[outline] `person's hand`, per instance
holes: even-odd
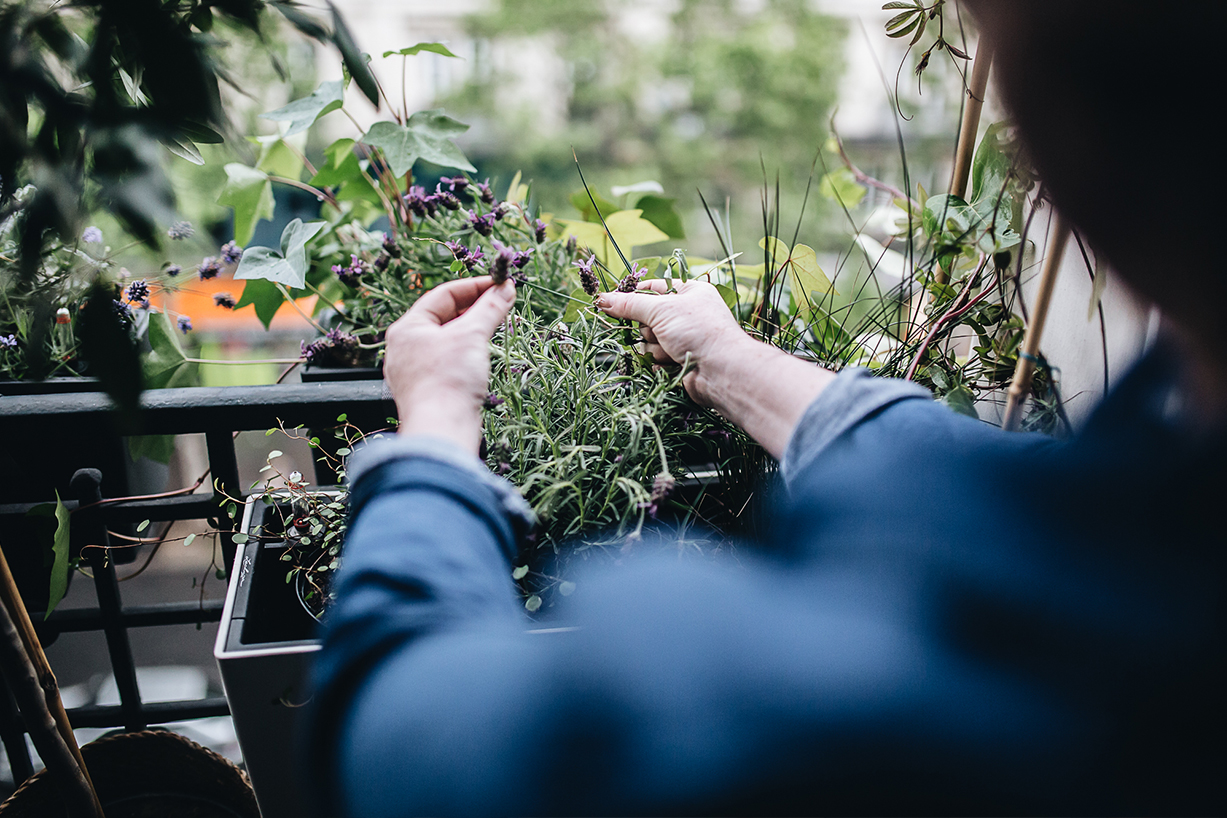
[[[696,401],[710,406],[713,401],[711,377],[720,360],[744,353],[745,345],[755,343],[743,332],[715,287],[703,281],[692,281],[681,284],[676,293],[667,293],[667,282],[658,279],[643,282],[636,293],[605,292],[596,299],[596,306],[612,317],[630,319],[640,323],[645,350],[659,364],[680,364],[688,362],[693,369],[685,376],[684,386]]]
[[[402,434],[426,434],[451,440],[476,455],[480,447],[482,403],[488,391],[489,369],[489,339],[506,316],[515,299],[515,286],[510,280],[496,287],[488,276],[447,282],[424,294],[411,309],[388,329],[386,336],[385,376],[398,408]]]

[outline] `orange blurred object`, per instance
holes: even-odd
[[[183,314],[191,318],[193,330],[215,332],[264,330],[252,304],[233,310],[217,306],[213,300],[216,293],[228,293],[237,301],[241,300],[245,280],[235,280],[224,274],[213,279],[201,281],[195,273],[185,270],[181,277],[181,288],[175,291],[165,290],[155,292],[150,299],[154,306],[168,308],[173,319]],[[283,303],[271,322],[270,331],[298,331],[304,333],[304,338],[309,338],[316,334],[314,327],[288,303]],[[311,316],[319,296],[311,295],[294,302],[302,312]]]

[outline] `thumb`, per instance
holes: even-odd
[[[489,338],[506,317],[516,298],[515,284],[509,279],[502,284],[490,287],[454,322],[470,330],[480,332]]]
[[[630,319],[650,326],[655,313],[657,298],[637,293],[607,292],[599,295],[595,300],[595,306],[611,317],[616,318]]]

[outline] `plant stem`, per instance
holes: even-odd
[[[311,193],[320,199],[326,201],[333,206],[339,208],[339,204],[332,194],[305,183],[285,177],[273,175],[269,175],[268,179],[273,182],[284,184],[298,188]]]
[[[285,286],[279,282],[274,282],[275,286],[279,289],[292,308],[296,311],[318,331],[322,334],[327,334],[327,331],[322,328],[315,320],[304,312],[298,305]]]

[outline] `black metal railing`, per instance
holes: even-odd
[[[142,521],[209,519],[218,525],[226,570],[233,560],[232,520],[220,510],[227,497],[243,498],[233,437],[238,431],[270,429],[278,424],[324,429],[335,425],[341,413],[361,429],[381,428],[395,413],[394,403],[385,395],[382,380],[244,387],[161,389],[143,393],[137,422],[139,435],[204,433],[214,492],[99,504],[101,476],[91,463],[81,463],[69,486],[56,487],[73,515],[73,529],[82,531],[90,543],[109,546],[108,527]],[[99,607],[53,611],[45,620],[42,611],[29,612],[43,641],[49,643],[59,633],[103,630],[121,704],[81,707],[68,711],[73,727],[120,727],[135,731],[148,725],[228,714],[225,698],[144,704],[140,696],[127,629],[221,621],[222,602],[177,603],[124,607],[112,562],[105,548],[93,548],[83,557],[91,566]],[[53,442],[60,429],[97,429],[99,435],[115,433],[113,402],[102,392],[82,392],[65,394],[0,396],[0,431]],[[29,775],[32,767],[24,737],[25,727],[7,688],[0,690],[0,733],[17,783]],[[36,503],[0,504],[0,527],[7,527],[6,521],[26,514]],[[14,543],[5,538],[5,549],[39,547],[34,543]]]

